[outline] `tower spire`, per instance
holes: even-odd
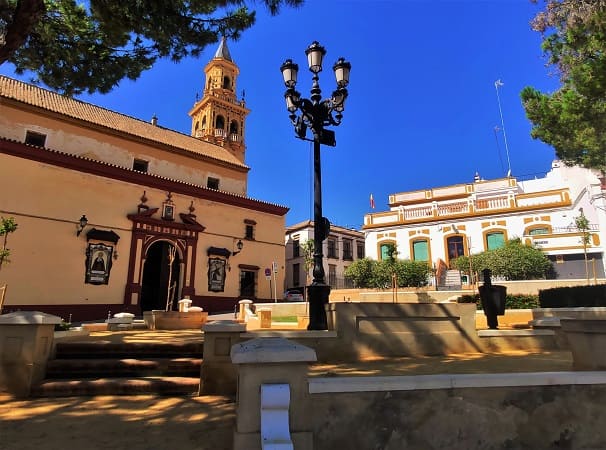
[[[221,40],[220,44],[215,54],[214,58],[222,58],[228,61],[233,62],[227,44],[227,40],[225,36],[223,36]]]
[[[192,136],[229,149],[240,161],[244,162],[245,153],[244,136],[244,123],[249,111],[246,107],[243,99],[238,99],[236,95],[236,81],[239,74],[239,68],[233,61],[227,45],[227,38],[223,36],[214,56],[208,63],[204,69],[205,75],[205,86],[202,98],[196,101],[189,114],[192,119]]]

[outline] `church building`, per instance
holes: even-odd
[[[245,118],[250,111],[236,94],[238,71],[224,39],[205,69],[204,94],[189,111],[192,123],[190,136],[161,127],[154,116],[149,123],[0,75],[0,217],[13,217],[19,228],[6,237],[11,261],[0,266],[0,286],[7,285],[3,311],[36,310],[58,315],[74,322],[102,319],[121,311],[139,315],[148,310],[177,309],[179,299],[189,298],[193,305],[210,312],[232,311],[237,301],[244,298],[262,301],[273,298],[267,283],[263,282],[264,269],[275,263],[283,269],[285,217],[289,208],[247,196],[248,167],[245,162]],[[284,280],[280,269],[277,282],[282,287]]]

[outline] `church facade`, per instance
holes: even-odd
[[[0,285],[7,284],[3,311],[38,310],[79,321],[101,319],[120,311],[140,315],[144,310],[176,309],[178,300],[185,298],[207,311],[231,311],[238,299],[269,300],[272,292],[261,280],[264,269],[275,263],[284,268],[284,232],[287,207],[247,197],[248,167],[245,163],[245,120],[249,111],[236,94],[238,70],[224,40],[205,69],[204,94],[191,108],[192,131],[190,136],[158,126],[155,116],[150,123],[67,97],[6,77],[0,77],[0,217],[14,217],[19,229],[7,237],[11,262],[0,267]],[[282,270],[278,274],[280,286],[284,282]]]

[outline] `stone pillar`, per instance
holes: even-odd
[[[288,384],[290,389],[289,426],[291,439],[296,450],[309,450],[313,449],[312,414],[308,384],[308,365],[317,360],[315,350],[283,338],[272,337],[255,339],[234,345],[231,350],[231,360],[238,367],[237,414],[233,449],[238,450],[261,450],[261,386],[272,384]]]
[[[246,324],[228,320],[207,322],[202,328],[204,335],[204,355],[201,366],[200,395],[207,394],[215,394],[228,395],[236,393],[237,385],[237,368],[233,364],[230,357],[230,351],[233,346],[241,341],[240,334],[246,331]]]
[[[248,299],[243,299],[238,302],[239,306],[239,310],[238,319],[240,321],[246,321],[246,313],[247,309],[250,309],[250,307],[253,303],[253,301]]]
[[[0,388],[6,389],[12,394],[18,397],[28,397],[32,386],[42,381],[45,377],[47,362],[52,352],[54,332],[54,326],[61,323],[61,318],[40,312],[34,311],[20,311],[0,316]]]

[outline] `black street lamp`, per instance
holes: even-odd
[[[306,50],[309,68],[313,75],[310,99],[301,98],[300,93],[295,88],[297,80],[298,66],[290,59],[286,60],[280,68],[287,88],[285,95],[286,104],[290,118],[298,138],[305,140],[308,127],[313,135],[314,149],[314,256],[313,279],[312,284],[308,287],[310,310],[310,319],[308,330],[324,330],[328,329],[325,306],[328,302],[330,286],[325,283],[325,274],[323,264],[323,255],[322,244],[330,232],[330,223],[322,214],[321,169],[320,144],[336,146],[335,132],[324,128],[331,125],[337,126],[341,123],[342,115],[348,93],[346,88],[349,82],[350,63],[341,58],[334,64],[333,68],[336,78],[337,88],[329,99],[322,100],[318,74],[322,71],[322,61],[326,51],[316,40]]]

